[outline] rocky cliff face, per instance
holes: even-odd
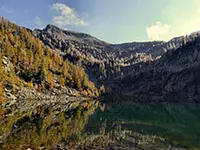
[[[65,59],[67,59],[71,62],[80,66],[84,67],[87,73],[88,73],[91,80],[97,82],[99,79],[111,77],[111,76],[116,70],[113,64],[113,60],[115,60],[115,57],[113,53],[107,53],[108,49],[112,48],[112,45],[109,44],[105,42],[99,40],[87,34],[82,33],[78,33],[70,31],[66,31],[58,28],[52,25],[47,25],[47,27],[43,30],[36,30],[34,31],[34,35],[38,37],[46,45],[47,45],[54,50],[59,54]]]
[[[85,68],[86,72],[88,73],[91,80],[96,82],[102,79],[109,79],[117,76],[121,74],[119,69],[125,67],[123,66],[128,66],[142,62],[152,61],[153,59],[151,56],[151,51],[154,46],[160,46],[165,42],[157,42],[135,43],[129,43],[116,45],[107,43],[89,35],[84,33],[80,33],[69,31],[62,30],[55,26],[51,25],[47,25],[46,29],[40,30],[34,30],[33,34],[41,40],[44,44],[48,46],[54,50],[64,58],[75,64],[79,65]]]
[[[53,49],[58,51],[63,56],[70,52],[75,55],[84,57],[89,60],[94,61],[100,61],[106,59],[108,54],[104,51],[104,49],[108,44],[105,42],[101,41],[97,39],[96,38],[84,33],[78,33],[70,31],[66,31],[58,28],[55,26],[51,25],[47,25],[47,27],[43,30],[35,30],[35,35],[43,41],[43,43],[47,45]]]
[[[161,59],[149,63],[139,64],[133,66],[131,71],[128,75],[121,77],[115,78],[113,82],[114,82],[113,87],[120,87],[121,92],[122,89],[127,92],[132,99],[140,101],[163,101],[186,102],[199,102],[200,96],[200,82],[199,77],[200,57],[200,37],[196,37],[193,41],[189,41],[182,46],[176,49],[169,51],[163,55]],[[115,89],[118,91],[119,89]]]
[[[88,61],[95,62],[100,62],[109,60],[113,60],[116,62],[125,63],[134,57],[141,56],[137,54],[140,53],[148,55],[151,55],[152,59],[158,59],[161,55],[170,50],[179,48],[188,42],[192,42],[195,38],[199,36],[200,34],[199,32],[195,32],[189,35],[177,37],[167,42],[160,41],[146,42],[137,42],[118,44],[111,44],[100,40],[90,35],[84,33],[80,33],[71,31],[63,30],[53,25],[47,25],[45,29],[41,30],[35,29],[33,33],[46,45],[55,50],[61,55],[65,57],[67,55],[80,57]],[[145,62],[146,57],[144,57]],[[130,65],[129,63],[125,65]]]
[[[195,32],[189,35],[177,37],[167,42],[158,41],[150,42],[138,42],[119,44],[110,44],[100,40],[87,34],[63,30],[49,24],[44,30],[35,30],[34,33],[45,45],[47,45],[56,51],[66,59],[85,68],[91,80],[96,83],[103,84],[115,91],[122,91],[135,100],[147,100],[160,101],[161,99],[164,101],[181,101],[197,102],[199,97],[199,81],[197,77],[199,73],[198,68],[200,59],[199,50],[199,38],[200,32]]]

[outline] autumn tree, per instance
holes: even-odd
[[[49,88],[52,89],[54,85],[54,79],[52,74],[50,73],[48,73],[46,79],[47,83]]]
[[[55,83],[56,82],[63,86],[68,86],[73,87],[80,91],[90,91],[90,93],[93,93],[95,88],[93,84],[91,84],[86,73],[83,68],[77,66],[70,63],[69,61],[65,60],[54,51],[48,47],[43,44],[39,39],[34,37],[31,32],[23,28],[11,23],[12,22],[2,20],[0,23],[0,93],[4,88],[4,83],[1,81],[8,81],[8,83],[17,84],[15,83],[19,81],[21,85],[22,83],[27,86],[27,85],[31,88],[36,88],[41,91],[45,91],[46,88],[53,88]],[[6,74],[2,71],[2,65],[1,61],[3,56],[7,58],[11,63],[13,67],[10,68],[10,72]],[[32,86],[36,84],[36,86]]]
[[[60,76],[59,81],[59,82],[63,87],[65,84],[65,82],[66,80],[64,76]]]
[[[73,83],[74,82],[76,88],[78,88],[78,90],[82,90],[81,74],[81,71],[79,67],[78,66],[74,66],[72,70],[73,77],[72,75],[73,79]]]
[[[3,96],[4,96],[4,90],[3,86],[4,76],[2,65],[2,55],[0,55],[0,97]]]

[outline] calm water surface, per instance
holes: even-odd
[[[9,149],[44,148],[64,147],[68,149],[80,149],[84,147],[90,148],[90,146],[100,148],[106,146],[115,149],[136,147],[140,147],[146,149],[163,148],[169,149],[173,147],[188,149],[200,149],[200,107],[197,105],[181,105],[177,104],[163,105],[150,104],[152,105],[130,103],[118,104],[109,103],[105,104],[101,104],[95,101],[90,102],[85,102],[80,106],[75,107],[74,109],[62,112],[49,108],[45,108],[44,106],[38,107],[38,109],[31,112],[21,112],[5,117],[1,117],[0,136],[0,149]]]

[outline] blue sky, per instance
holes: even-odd
[[[18,24],[32,29],[39,28],[43,28],[48,24],[53,24],[64,29],[88,33],[110,43],[117,43],[137,41],[164,40],[166,41],[176,36],[188,34],[192,32],[200,30],[200,0],[0,0],[0,15]]]

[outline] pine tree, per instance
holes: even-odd
[[[73,79],[75,86],[79,89],[77,90],[82,90],[82,84],[80,76],[80,70],[78,66],[74,66],[73,69]]]
[[[44,63],[43,62],[41,68],[40,77],[41,81],[45,80],[47,73],[47,71]]]
[[[64,61],[61,69],[62,74],[65,76],[68,74],[69,66],[67,62],[68,61]]]
[[[0,97],[4,96],[4,90],[3,86],[4,78],[4,74],[2,66],[2,56],[0,53]]]
[[[59,79],[59,83],[63,86],[65,85],[65,77],[63,76],[62,75]]]
[[[87,76],[84,72],[83,77],[83,79],[82,84],[83,82],[83,87],[88,88],[88,83],[89,81]]]
[[[52,89],[54,85],[54,79],[52,74],[50,73],[48,73],[46,79],[47,82],[50,89]]]

